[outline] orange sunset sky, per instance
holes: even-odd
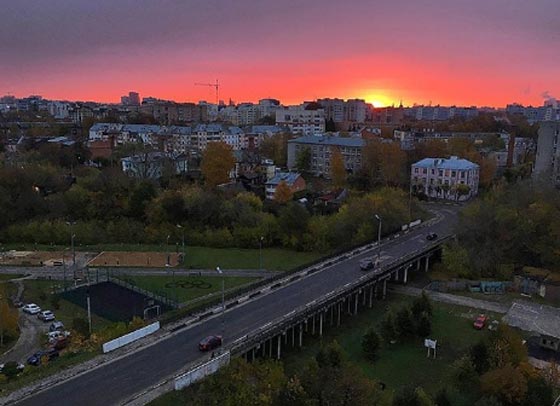
[[[0,0],[0,95],[11,94],[21,97],[38,93],[47,98],[115,102],[132,89],[142,95],[181,101],[216,100],[213,87],[194,86],[194,82],[220,82],[220,99],[241,102],[273,97],[286,104],[325,97],[362,98],[377,105],[405,104],[482,105],[500,107],[512,102],[541,105],[545,97],[560,97],[560,53],[557,48],[560,41],[560,2],[556,0],[517,0],[333,1],[263,1],[96,0],[22,0],[14,1]]]

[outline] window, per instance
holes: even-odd
[[[416,173],[418,173],[418,168],[414,168],[414,173],[418,174]]]
[[[453,170],[451,173],[452,178],[453,177],[456,177],[456,171]]]
[[[439,176],[443,176],[443,170],[440,169],[438,173]]]

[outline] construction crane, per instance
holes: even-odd
[[[215,84],[211,83],[195,83],[196,86],[208,86],[213,87],[215,88],[216,98],[216,105],[220,104],[219,103],[219,89],[220,85],[218,81],[218,79],[217,78]]]

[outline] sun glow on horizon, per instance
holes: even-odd
[[[389,96],[384,94],[378,93],[372,93],[364,96],[363,99],[368,103],[372,104],[374,107],[378,108],[383,107],[387,107],[396,104],[394,100]]]

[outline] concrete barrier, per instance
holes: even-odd
[[[174,390],[180,390],[202,379],[207,376],[217,372],[220,368],[229,364],[231,356],[229,351],[226,352],[195,368],[175,378],[174,383]]]
[[[160,329],[160,325],[159,321],[142,328],[115,339],[103,344],[103,352],[105,353],[109,352],[126,345],[146,336],[155,332]]]

